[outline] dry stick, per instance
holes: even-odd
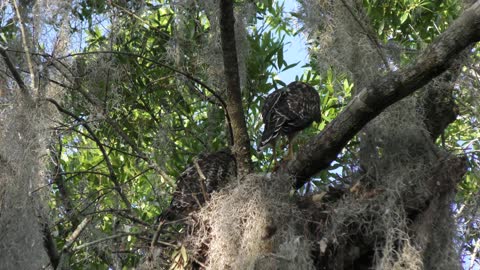
[[[203,263],[201,262],[196,258],[192,256],[192,259],[197,263],[204,269],[207,269],[207,266]]]
[[[94,218],[91,216],[87,217],[85,217],[75,230],[69,238],[68,236],[66,243],[63,248],[62,250],[63,252],[67,252],[74,243],[75,242],[86,227],[91,221]]]
[[[199,180],[200,185],[201,189],[204,199],[204,201],[208,201],[206,200],[208,199],[206,190],[205,186],[205,182],[207,179],[204,174],[198,163],[198,160],[195,159],[194,162],[195,167],[199,175],[200,176],[198,180]]]
[[[471,256],[470,264],[469,269],[473,269],[473,267],[474,267],[477,254],[478,251],[480,247],[480,239],[478,239],[475,243],[474,249]]]
[[[92,241],[92,242],[85,243],[77,246],[72,249],[73,251],[77,251],[83,248],[84,248],[109,240],[132,235],[137,236],[135,235],[139,235],[142,233],[131,233],[123,232],[121,233],[120,233],[106,237]]]
[[[166,220],[161,220],[158,225],[155,233],[150,244],[150,249],[151,253],[153,253],[153,249],[157,243],[161,243],[161,244],[174,247],[178,247],[178,246],[167,242],[159,241],[158,240],[162,229],[164,224],[167,223],[167,224],[171,224],[172,222],[166,222]],[[180,222],[185,220],[188,218],[184,218],[176,220],[174,222]]]
[[[60,255],[58,252],[56,244],[51,232],[49,226],[48,222],[44,221],[44,220],[41,215],[40,216],[37,211],[37,218],[41,226],[41,231],[43,235],[43,243],[50,261],[51,265],[56,269],[60,261]]]
[[[164,223],[165,223],[165,220],[161,220],[158,225],[155,233],[150,245],[150,251],[153,255],[153,250],[159,238],[160,234],[162,228]]]

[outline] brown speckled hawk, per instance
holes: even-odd
[[[177,187],[173,195],[171,203],[169,207],[162,216],[167,220],[171,220],[183,218],[203,205],[213,191],[218,190],[226,185],[231,178],[235,176],[236,172],[236,165],[234,157],[228,149],[206,154],[199,154],[194,160],[192,164],[189,164],[177,179]]]
[[[281,135],[286,135],[289,142],[289,159],[293,158],[293,150],[292,141],[295,135],[300,131],[308,127],[314,121],[321,122],[320,101],[319,95],[313,87],[303,82],[296,81],[291,83],[287,86],[275,91],[267,96],[261,111],[263,120],[265,125],[262,135],[258,150],[261,150],[270,144],[272,144],[274,160],[275,158],[275,141]]]

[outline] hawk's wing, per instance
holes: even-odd
[[[279,108],[282,107],[285,102],[285,98],[287,97],[288,93],[286,88],[282,88],[270,94],[266,99],[262,108],[262,118],[265,125],[260,144],[258,148],[260,149],[268,144],[278,136],[281,129],[286,120],[284,116],[279,112]]]
[[[287,135],[307,128],[313,121],[321,121],[320,106],[320,99],[316,90],[311,86],[302,82],[294,82],[288,85],[288,95],[286,96],[284,104],[277,109],[278,113],[283,115],[286,120],[282,128],[282,133]]]
[[[274,92],[267,97],[262,108],[262,116],[265,126],[261,141],[258,148],[261,149],[281,134],[289,135],[308,127],[312,122],[321,120],[320,109],[320,102],[319,95],[313,87],[303,82],[291,82],[288,86]]]

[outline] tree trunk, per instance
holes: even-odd
[[[238,63],[235,39],[235,19],[233,7],[233,0],[220,0],[220,9],[221,15],[220,19],[222,48],[223,54],[224,70],[225,78],[227,82],[227,112],[230,117],[234,142],[233,151],[237,161],[237,167],[238,175],[243,176],[252,171],[251,153],[249,136],[248,136],[243,107],[238,67]]]
[[[43,135],[45,131],[42,119],[43,112],[27,104],[22,100],[17,100],[11,108],[0,115],[2,121],[0,139],[0,235],[2,242],[0,257],[2,268],[9,269],[35,269],[45,265],[49,270],[58,263],[58,254],[52,237],[49,230],[49,224],[45,208],[45,195],[46,178],[44,162],[46,155],[45,141]]]

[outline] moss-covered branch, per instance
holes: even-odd
[[[465,10],[461,16],[425,50],[412,65],[388,74],[372,81],[370,85],[362,89],[358,93],[339,116],[330,123],[326,127],[321,133],[312,139],[300,149],[295,159],[291,160],[283,170],[296,177],[295,187],[299,188],[313,175],[329,166],[345,146],[367,123],[378,115],[387,107],[409,95],[426,84],[449,68],[462,51],[472,44],[480,40],[480,2],[476,2],[469,9]]]

